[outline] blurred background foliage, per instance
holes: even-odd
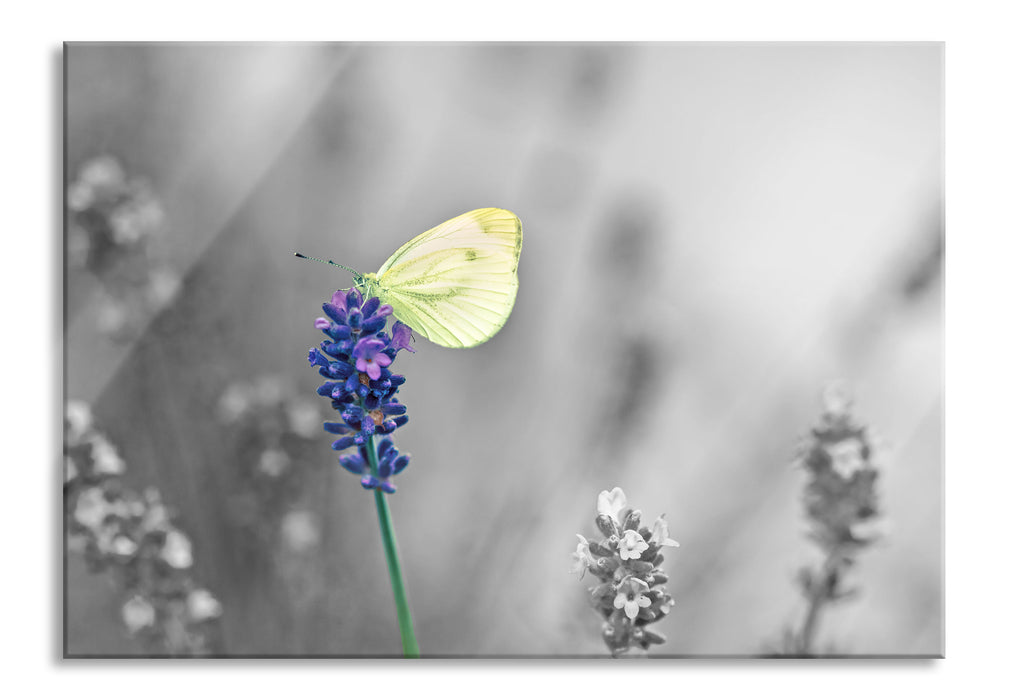
[[[804,614],[794,575],[818,558],[805,533],[796,446],[820,410],[820,393],[827,380],[847,378],[861,418],[881,437],[879,490],[889,533],[851,573],[861,597],[824,615],[818,637],[843,654],[938,654],[942,648],[942,260],[943,256],[942,47],[937,44],[548,44],[122,45],[72,44],[66,50],[67,265],[66,398],[84,401],[127,466],[120,479],[136,492],[155,488],[193,544],[193,576],[221,602],[219,649],[234,655],[397,655],[399,637],[372,502],[311,427],[329,410],[305,357],[319,337],[311,322],[346,275],[293,257],[297,250],[372,272],[405,240],[458,213],[490,205],[515,210],[525,225],[518,304],[495,340],[470,351],[444,350],[424,340],[398,364],[412,421],[397,434],[397,445],[414,456],[391,501],[422,652],[433,655],[572,655],[605,653],[583,585],[568,572],[576,533],[591,530],[597,493],[619,485],[646,514],[666,513],[671,536],[682,544],[665,562],[676,607],[657,627],[668,639],[658,654],[753,655]],[[66,650],[72,654],[146,654],[122,621],[123,591],[69,550],[66,559]],[[110,201],[81,190],[95,171],[118,188]]]

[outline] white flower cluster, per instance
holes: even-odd
[[[192,655],[212,652],[210,624],[220,616],[223,608],[210,592],[195,585],[191,573],[194,562],[192,540],[174,524],[157,491],[149,488],[141,495],[126,487],[121,480],[127,465],[109,439],[95,428],[89,406],[83,402],[72,401],[66,406],[64,498],[68,550],[82,552],[90,568],[95,571],[108,571],[117,579],[127,598],[121,609],[122,619],[129,631],[138,637],[149,652],[173,655]]]
[[[664,642],[665,637],[645,627],[669,614],[673,601],[663,586],[669,579],[659,567],[663,560],[661,549],[665,547],[679,547],[678,543],[670,538],[664,515],[657,518],[652,528],[641,525],[641,512],[628,507],[626,496],[621,488],[617,487],[609,491],[603,491],[598,495],[596,524],[603,536],[600,540],[590,541],[581,534],[576,535],[579,541],[573,554],[574,562],[572,572],[584,577],[587,571],[600,579],[600,584],[590,589],[593,607],[603,616],[603,637],[614,656],[635,646],[647,650],[651,645]]]

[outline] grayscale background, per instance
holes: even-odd
[[[395,434],[396,445],[414,456],[390,498],[421,649],[427,655],[606,655],[584,582],[568,572],[578,533],[592,535],[597,493],[620,485],[648,523],[663,512],[680,547],[666,555],[674,610],[655,627],[669,639],[655,654],[759,655],[804,612],[795,572],[821,556],[806,538],[795,446],[819,415],[821,390],[829,380],[846,379],[855,395],[855,413],[880,439],[886,538],[861,556],[852,576],[862,595],[825,613],[819,636],[840,654],[939,655],[943,648],[943,48],[941,44],[539,44],[129,45],[70,44],[66,49],[66,179],[70,186],[94,157],[112,158],[127,176],[142,182],[155,219],[157,261],[176,275],[173,290],[117,337],[99,272],[68,264],[66,277],[65,398],[85,401],[125,464],[124,482],[136,490],[156,487],[192,543],[192,575],[221,602],[219,651],[227,655],[398,655],[399,638],[372,498],[339,464],[321,430],[275,471],[281,502],[248,485],[262,447],[233,435],[219,407],[227,388],[266,377],[304,411],[302,399],[328,421],[329,404],[313,392],[321,380],[304,358],[323,336],[312,325],[331,293],[352,281],[339,270],[293,258],[295,250],[372,272],[407,239],[461,212],[490,205],[515,211],[525,224],[518,300],[509,322],[491,342],[471,350],[447,350],[418,337],[416,353],[396,360],[411,421]],[[79,552],[68,546],[65,562],[65,651],[71,655],[147,655],[122,620],[123,590],[107,573],[88,571]]]

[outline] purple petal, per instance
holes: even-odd
[[[363,358],[368,359],[377,352],[381,352],[384,348],[384,343],[376,338],[372,337],[366,337],[358,341],[351,355],[356,358]]]
[[[325,330],[330,328],[331,323],[327,319],[320,317],[315,319],[314,325],[316,329]]]
[[[412,352],[417,351],[409,345],[412,339],[412,329],[404,323],[397,321],[392,328],[392,337],[391,344],[393,349],[398,350],[403,349]]]
[[[348,308],[346,291],[338,290],[332,296],[330,303],[335,307],[346,313]]]
[[[340,438],[332,443],[332,449],[339,451],[347,448],[355,444],[354,436],[348,436]]]
[[[349,471],[356,474],[363,474],[366,467],[364,460],[358,455],[339,455],[339,461],[342,466]]]
[[[375,431],[375,423],[373,418],[369,415],[365,415],[361,421],[361,427],[360,432],[366,436],[372,435]]]
[[[371,317],[379,306],[381,302],[377,297],[371,297],[365,302],[361,308],[362,315],[367,318]]]
[[[401,472],[408,464],[410,459],[410,455],[402,455],[393,460],[393,474],[397,474]]]

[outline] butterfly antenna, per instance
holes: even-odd
[[[309,256],[296,252],[295,256],[299,258],[316,261],[321,263],[328,264],[338,267],[347,271],[354,275],[356,278],[361,276],[357,271],[330,260],[324,260],[320,258]]]

